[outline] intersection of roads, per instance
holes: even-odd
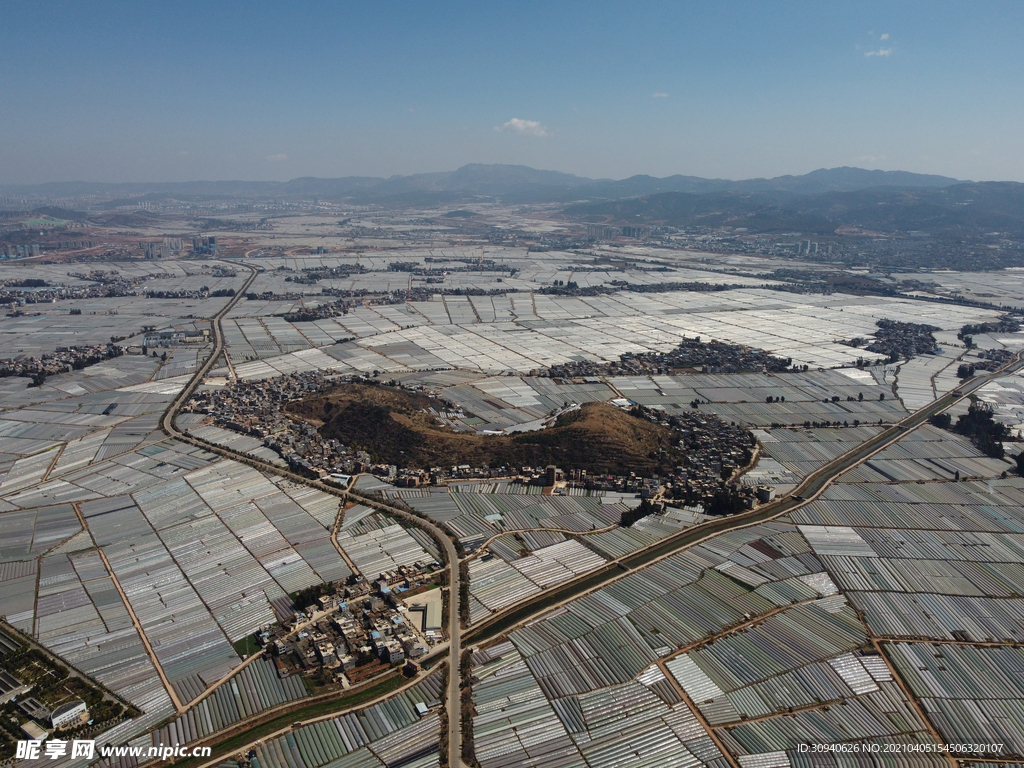
[[[437,648],[431,656],[447,650],[448,682],[445,700],[447,718],[448,764],[451,768],[463,768],[461,755],[460,664],[462,646],[479,645],[539,616],[556,606],[602,587],[636,569],[650,564],[714,536],[736,529],[758,524],[783,515],[817,498],[841,475],[866,461],[910,432],[998,377],[1017,373],[1024,365],[1021,353],[997,372],[965,381],[955,392],[943,395],[871,439],[810,474],[787,496],[742,514],[711,520],[684,530],[652,546],[610,562],[599,569],[512,606],[469,629],[460,627],[458,605],[461,586],[458,552],[448,534],[432,522],[398,507],[299,475],[258,459],[198,440],[177,429],[174,423],[177,413],[225,351],[221,321],[246,292],[261,270],[247,265],[240,265],[252,272],[245,284],[212,320],[214,348],[209,357],[165,412],[160,425],[167,434],[179,440],[257,468],[261,470],[376,509],[427,531],[444,551],[448,576],[448,643]],[[263,738],[270,739],[288,732],[291,726]],[[320,719],[335,717],[346,709],[340,708]],[[202,767],[217,765],[219,761],[213,760]],[[292,705],[298,708],[306,703],[300,700]],[[361,702],[360,709],[373,702]]]

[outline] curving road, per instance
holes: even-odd
[[[214,347],[210,356],[164,413],[161,425],[167,434],[181,441],[305,485],[376,508],[429,532],[443,550],[449,574],[448,601],[449,608],[448,685],[446,708],[448,715],[448,759],[450,768],[463,768],[461,753],[460,661],[462,642],[482,643],[540,615],[554,606],[608,584],[631,570],[654,562],[705,539],[735,529],[757,524],[786,513],[816,498],[839,476],[870,458],[925,422],[996,378],[1024,368],[1023,352],[997,372],[965,382],[955,392],[942,396],[864,443],[810,474],[790,495],[746,513],[710,521],[685,530],[648,548],[611,562],[596,571],[543,593],[538,597],[507,609],[463,633],[460,627],[458,606],[460,591],[459,557],[452,541],[440,527],[403,509],[305,477],[260,460],[193,438],[175,427],[174,418],[224,350],[221,320],[233,308],[255,279],[260,269],[240,264],[252,273],[242,288],[212,319]]]
[[[171,436],[178,437],[182,435],[174,426],[174,420],[183,403],[188,399],[224,351],[223,334],[221,326],[222,319],[238,302],[245,294],[260,272],[261,268],[245,265],[237,265],[249,270],[251,274],[243,285],[235,294],[211,320],[214,347],[211,354],[173,401],[165,412],[161,422],[162,429]]]
[[[177,429],[174,421],[179,411],[224,351],[224,340],[221,321],[245,294],[262,269],[240,263],[240,266],[252,272],[243,286],[211,320],[214,347],[209,357],[166,410],[161,421],[162,429],[175,439],[250,465],[337,496],[371,506],[428,531],[443,550],[449,573],[448,601],[449,607],[448,645],[449,681],[446,702],[448,723],[449,767],[459,768],[463,765],[461,757],[460,664],[461,652],[459,614],[460,579],[458,554],[453,543],[446,533],[432,523],[399,508],[343,490],[280,468],[276,466],[193,438]]]

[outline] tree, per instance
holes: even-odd
[[[988,456],[1001,459],[1004,455],[1003,441],[1011,438],[1010,429],[1004,424],[994,420],[992,407],[987,404],[979,402],[975,402],[970,405],[968,413],[960,416],[954,429],[957,433],[968,436],[979,449]]]
[[[631,527],[634,523],[643,518],[660,511],[659,507],[653,504],[648,500],[643,500],[640,505],[633,509],[624,511],[621,515],[620,520],[620,526],[625,527]]]
[[[1016,463],[1017,471],[1019,475],[1024,476],[1024,450],[1023,450],[1017,454],[1016,459]]]
[[[737,492],[731,488],[722,485],[715,493],[707,509],[707,514],[713,516],[717,516],[734,514],[743,510],[744,508],[743,500]]]

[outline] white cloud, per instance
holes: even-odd
[[[655,98],[666,98],[670,95],[669,94],[664,92],[656,92],[651,95]]]
[[[892,54],[893,50],[892,48],[879,48],[881,49],[865,51],[864,56],[866,57],[888,57]]]
[[[288,156],[283,153],[272,155],[266,157],[267,162],[279,162],[287,160]]]
[[[884,33],[880,36],[880,40],[883,41],[888,40],[890,37],[889,33]]]
[[[550,135],[548,129],[539,122],[531,120],[525,120],[518,118],[513,118],[505,123],[501,126],[496,126],[495,130],[501,132],[515,133],[519,135],[539,137],[545,137]]]

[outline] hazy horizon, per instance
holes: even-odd
[[[394,174],[390,176],[372,176],[366,175],[342,177],[316,176],[301,176],[285,179],[264,178],[260,179],[221,178],[166,180],[158,179],[117,182],[108,182],[85,179],[72,179],[52,180],[44,182],[19,184],[5,184],[0,181],[0,188],[11,188],[69,184],[125,185],[201,184],[229,184],[233,183],[252,184],[270,183],[281,184],[299,180],[312,178],[326,180],[348,178],[363,178],[390,179],[435,174],[452,173],[466,166],[509,167],[529,168],[534,171],[560,173],[595,182],[620,181],[639,176],[655,176],[651,174],[634,174],[617,178],[607,177],[588,177],[554,168],[535,168],[521,164],[481,163],[471,162],[457,168],[453,168],[420,172],[413,174]],[[756,177],[728,179],[721,177],[697,177],[691,174],[672,174],[656,178],[666,178],[677,175],[713,180],[741,182],[762,179],[769,180],[788,177],[799,177],[820,171],[832,171],[847,168],[871,172],[906,172],[901,169],[864,168],[857,166],[842,166],[834,168],[817,168],[802,174],[781,174],[775,177]],[[987,179],[954,179],[959,182],[968,183],[992,181]],[[920,174],[940,176],[942,174]]]
[[[332,4],[200,3],[143,6],[110,0],[91,4],[6,2],[1,96],[5,109],[4,141],[0,145],[0,186],[54,182],[145,183],[204,181],[283,181],[302,177],[391,176],[450,171],[469,163],[524,165],[598,179],[683,175],[734,180],[775,177],[845,166],[941,175],[959,179],[1024,181],[1024,156],[1018,135],[1024,112],[1018,89],[1024,75],[1024,55],[1018,43],[1024,26],[1017,2],[864,3],[823,6],[812,2],[695,4],[653,3],[635,7],[612,3],[518,4],[510,9],[459,2],[436,9],[405,2],[343,8]]]

